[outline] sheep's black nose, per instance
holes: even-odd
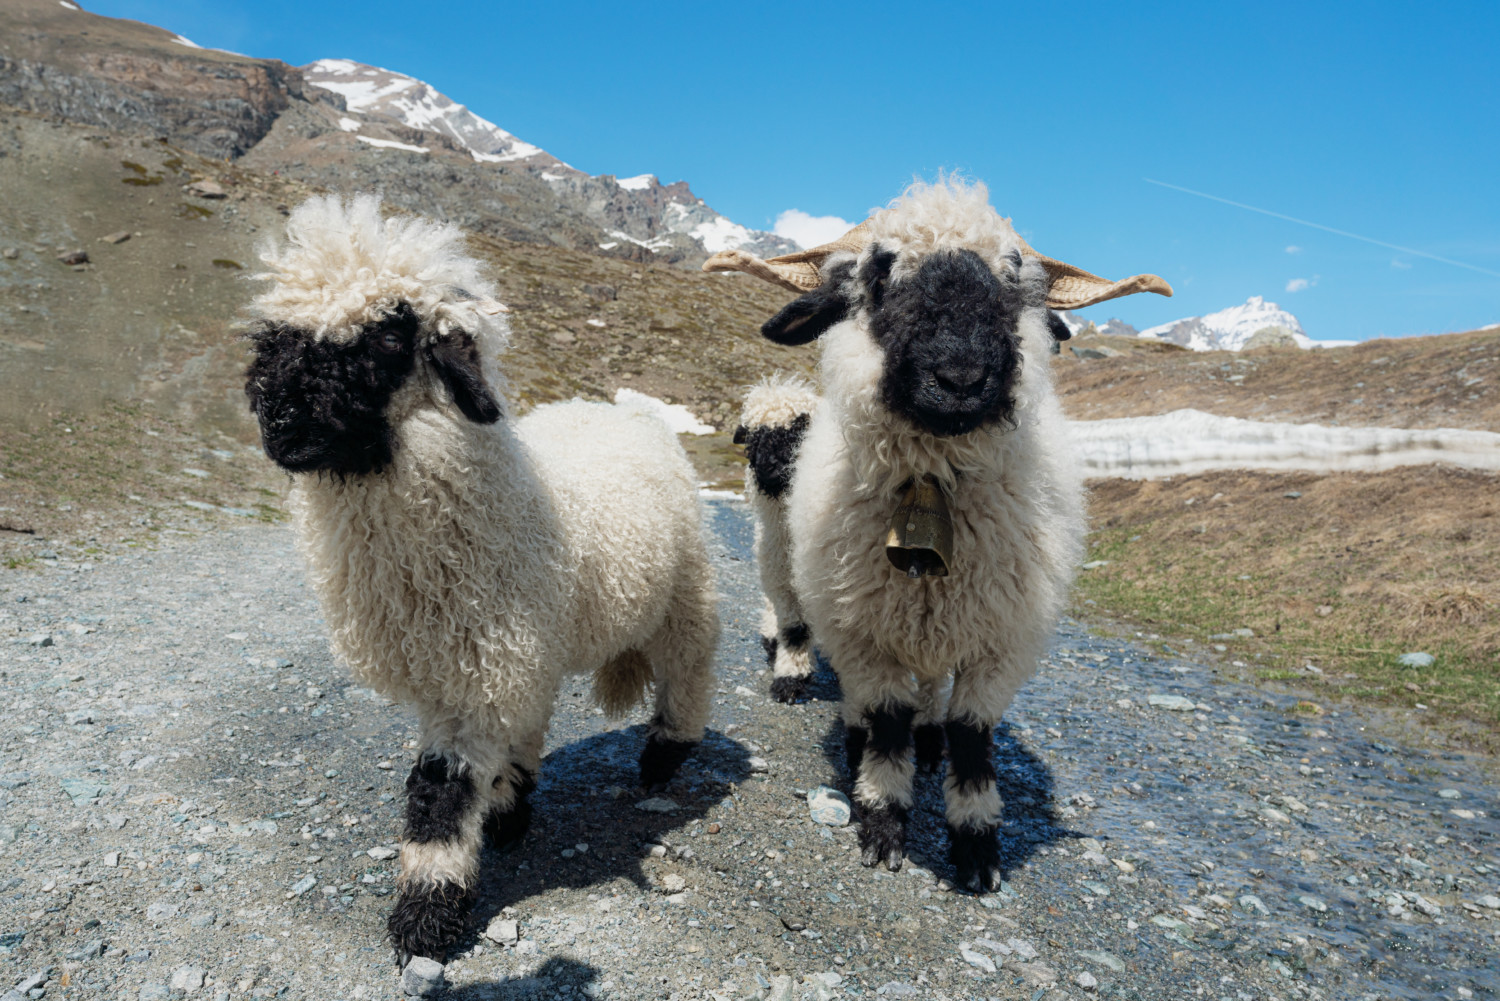
[[[987,380],[987,373],[983,367],[975,365],[963,366],[942,366],[933,371],[934,378],[941,389],[954,396],[971,397],[981,394]]]

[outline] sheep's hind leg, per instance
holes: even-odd
[[[496,850],[505,849],[520,842],[530,827],[533,811],[527,797],[535,788],[541,750],[546,729],[542,729],[511,748],[511,759],[492,781],[490,805],[484,823],[484,834],[489,845]]]
[[[684,574],[684,588],[676,595],[663,627],[647,645],[647,653],[655,669],[655,712],[648,727],[648,739],[640,760],[640,784],[650,790],[664,788],[702,739],[710,713],[713,684],[712,668],[719,630],[716,602],[705,555],[700,574]]]
[[[429,750],[419,759],[406,782],[407,801],[405,829],[401,838],[399,896],[386,925],[400,965],[416,955],[443,960],[449,947],[463,934],[474,900],[482,822],[488,801],[487,791],[475,787],[475,769],[460,758]]]
[[[912,730],[915,708],[906,703],[890,702],[858,714],[859,724],[847,728],[846,749],[850,754],[859,753],[854,789],[861,813],[859,836],[864,866],[875,866],[884,861],[889,871],[899,871],[903,863],[907,821],[913,798]],[[856,767],[851,757],[851,771]]]
[[[948,720],[946,727],[950,766],[944,785],[946,814],[950,843],[950,861],[955,867],[957,885],[976,893],[998,890],[1001,880],[998,829],[1002,806],[996,783],[991,726],[961,718]]]

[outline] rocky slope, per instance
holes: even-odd
[[[740,247],[765,257],[798,250],[795,243],[771,233],[747,229],[714,212],[681,181],[664,186],[653,174],[617,180],[612,174],[592,177],[480,117],[422,81],[400,73],[343,59],[322,59],[301,68],[308,83],[340,95],[350,113],[339,122],[348,131],[359,133],[368,121],[393,122],[409,128],[446,135],[482,164],[513,164],[546,180],[560,201],[602,226],[610,236],[601,250],[633,245],[697,264],[705,253]]]
[[[155,139],[161,137],[186,150],[332,190],[376,189],[404,208],[456,222],[470,230],[503,239],[558,245],[639,262],[658,260],[692,269],[712,252],[734,246],[769,256],[797,249],[790,241],[732,223],[704,204],[684,182],[666,185],[649,176],[618,181],[612,176],[590,177],[497,127],[412,77],[343,60],[323,60],[303,70],[282,63],[202,48],[164,28],[95,15],[60,0],[9,0],[0,13],[0,104],[62,121]]]
[[[253,59],[225,52],[198,48],[164,29],[132,21],[100,17],[58,0],[7,0],[0,14],[0,103],[77,123],[150,136],[166,135],[189,150],[213,157],[233,159],[254,146],[293,103],[306,101],[301,71],[278,61]]]

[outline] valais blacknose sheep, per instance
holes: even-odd
[[[624,712],[654,680],[655,710],[639,769],[645,786],[665,784],[701,738],[708,716],[718,619],[693,472],[676,438],[657,418],[630,408],[577,401],[540,407],[519,421],[507,416],[497,361],[510,336],[501,307],[455,228],[415,218],[384,218],[374,197],[313,199],[291,213],[287,246],[264,251],[269,288],[252,303],[254,356],[245,387],[269,456],[293,476],[292,503],[297,531],[338,655],[364,683],[417,709],[423,744],[409,779],[397,901],[387,926],[398,956],[442,957],[464,928],[475,888],[481,837],[500,845],[520,839],[530,819],[528,803],[556,693],[565,673],[592,672],[595,697],[611,713]]]
[[[1002,809],[993,762],[992,728],[1038,663],[1066,601],[1084,543],[1084,493],[1049,370],[1056,325],[1047,308],[1075,308],[1134,291],[1171,292],[1165,282],[1148,275],[1113,283],[1036,254],[988,204],[984,186],[951,181],[916,186],[833,245],[765,262],[733,251],[710,260],[705,269],[740,269],[805,293],[762,327],[766,338],[792,346],[821,338],[821,392],[798,453],[782,517],[790,538],[791,587],[819,649],[828,656],[842,684],[847,756],[861,818],[860,838],[866,864],[900,867],[912,797],[914,725],[930,719],[942,725],[925,727],[929,754],[937,758],[945,735],[949,764],[944,787],[952,862],[960,885],[976,891],[995,890],[1001,877],[997,831]]]
[[[733,442],[744,446],[747,460],[746,494],[755,518],[755,553],[767,608],[762,613],[761,636],[773,673],[770,691],[776,700],[792,704],[803,695],[813,672],[811,635],[791,582],[791,542],[785,515],[785,502],[800,444],[818,401],[815,387],[800,377],[778,374],[763,380],[747,392]]]

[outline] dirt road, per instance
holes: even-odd
[[[1006,808],[1007,881],[1003,892],[980,900],[946,886],[939,778],[921,778],[908,864],[896,875],[860,866],[852,827],[824,828],[808,818],[807,790],[845,784],[832,675],[821,675],[814,702],[791,708],[769,701],[755,629],[759,603],[744,507],[711,502],[726,625],[712,735],[658,805],[633,786],[643,718],[610,725],[587,704],[582,683],[564,689],[535,798],[536,823],[518,850],[489,857],[473,935],[445,968],[450,998],[1228,998],[1456,998],[1499,994],[1500,846],[1494,762],[1397,746],[1374,718],[1352,711],[1305,717],[1289,700],[1225,682],[1187,656],[1164,656],[1066,624],[1038,677],[1025,688],[995,740]],[[0,966],[22,997],[136,999],[178,997],[401,998],[401,986],[382,936],[392,885],[403,781],[415,751],[412,714],[359,687],[333,662],[287,528],[258,525],[186,538],[164,549],[0,572]]]

